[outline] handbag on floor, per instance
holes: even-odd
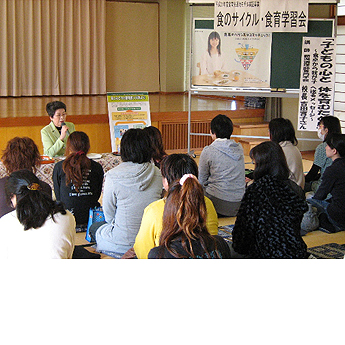
[[[89,213],[89,218],[86,233],[85,239],[89,242],[93,242],[92,241],[89,231],[90,227],[93,223],[98,222],[105,221],[104,213],[102,207],[97,207],[93,208],[90,208]]]
[[[319,228],[319,219],[317,213],[311,204],[308,203],[308,210],[304,215],[301,224],[301,234],[302,236],[306,234]]]

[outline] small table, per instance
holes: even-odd
[[[53,191],[53,180],[52,176],[54,167],[56,162],[60,161],[64,158],[58,157],[54,158],[55,163],[49,163],[41,164],[36,173],[36,176],[41,180],[49,184]],[[104,173],[105,173],[120,164],[121,160],[120,156],[117,156],[112,153],[101,153],[102,157],[98,159],[93,159],[97,162],[100,163],[103,168]],[[0,160],[0,178],[7,176],[6,170],[2,162]]]

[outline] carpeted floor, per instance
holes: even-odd
[[[323,244],[315,247],[308,248],[308,253],[312,254],[315,258],[320,259],[343,259],[345,254],[345,244],[332,243]],[[218,231],[218,235],[224,238],[228,243],[232,243],[232,232],[234,225],[233,224],[229,225],[225,225],[219,226]],[[330,233],[322,229],[318,230],[324,233]],[[314,233],[317,234],[317,232]],[[331,236],[330,239],[331,241]]]
[[[218,229],[218,235],[222,237],[227,243],[232,242],[232,232],[234,225],[225,225],[223,226],[219,226]]]
[[[315,256],[316,258],[321,259],[343,259],[345,254],[345,245],[341,245],[336,243],[328,243],[330,244],[326,244],[319,246],[313,247],[308,249],[308,253],[309,253]]]

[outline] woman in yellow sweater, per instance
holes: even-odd
[[[145,208],[140,228],[135,241],[134,248],[136,255],[139,259],[147,259],[149,251],[153,248],[159,246],[159,240],[162,230],[163,214],[165,202],[164,198],[151,203]],[[161,163],[161,172],[163,180],[163,188],[167,191],[170,185],[174,182],[181,179],[184,174],[192,174],[198,177],[198,167],[193,158],[186,154],[171,154],[163,159]],[[211,235],[218,235],[218,220],[216,211],[211,200],[206,197],[205,199],[207,214],[206,226]]]

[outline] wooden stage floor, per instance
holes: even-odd
[[[40,134],[40,130],[48,124],[50,120],[45,109],[47,103],[55,100],[59,100],[65,103],[67,108],[67,121],[75,123],[77,130],[84,131],[89,135],[91,144],[91,152],[111,152],[110,136],[104,134],[109,132],[108,108],[106,95],[96,95],[94,96],[53,96],[31,97],[0,97],[0,150],[4,149],[7,141],[16,136],[29,136],[35,141],[41,153],[43,149]],[[153,93],[149,95],[151,119],[151,123],[162,131],[163,139],[167,145],[166,149],[175,149],[186,148],[188,111],[188,93]],[[191,105],[193,126],[204,126],[199,133],[209,133],[209,123],[214,116],[220,113],[228,115],[235,122],[249,122],[262,121],[264,109],[246,108],[244,98],[222,97],[193,95]],[[203,147],[205,143],[201,143],[191,147]],[[176,137],[180,137],[179,144],[176,144]],[[168,140],[171,136],[172,131],[174,131],[173,138]],[[191,140],[206,140],[203,138],[199,138]]]
[[[0,123],[4,124],[5,119],[41,117],[45,118],[47,115],[45,108],[47,103],[52,101],[59,100],[65,103],[67,107],[67,116],[79,116],[108,115],[107,100],[106,95],[96,95],[94,96],[53,96],[31,97],[0,97]],[[150,107],[151,113],[177,112],[184,111],[188,111],[188,93],[178,93],[164,94],[154,93],[149,95]],[[228,97],[196,96],[192,95],[192,111],[234,110],[246,109],[245,108],[243,99],[235,99]]]

